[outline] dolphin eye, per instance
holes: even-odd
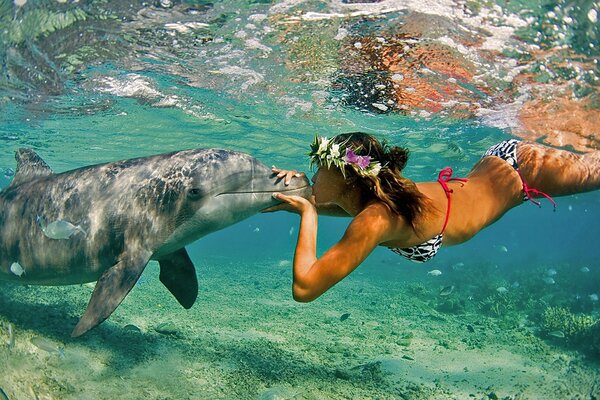
[[[196,200],[200,198],[201,198],[203,193],[201,189],[197,188],[191,188],[188,192],[188,198],[193,199],[191,200]]]

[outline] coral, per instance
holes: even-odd
[[[541,322],[541,326],[545,332],[554,332],[559,331],[564,333],[565,338],[569,339],[580,338],[587,335],[587,331],[596,323],[592,317],[588,315],[574,314],[564,307],[548,307],[543,311]]]
[[[510,311],[514,310],[515,306],[513,298],[503,293],[496,293],[496,294],[489,296],[483,300],[478,303],[479,309],[491,316],[495,317],[506,316]]]

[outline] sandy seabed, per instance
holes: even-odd
[[[410,278],[395,279],[394,274],[374,277],[358,271],[313,303],[299,304],[291,299],[289,261],[269,259],[259,262],[238,263],[224,257],[212,257],[196,262],[201,288],[197,303],[189,311],[180,307],[158,280],[158,265],[151,261],[139,283],[108,320],[79,339],[69,337],[92,292],[91,284],[62,287],[17,286],[0,283],[0,324],[3,328],[0,345],[0,386],[9,399],[262,399],[592,399],[600,397],[600,365],[580,354],[537,337],[527,329],[503,329],[496,319],[476,313],[459,315],[440,313],[409,293]],[[35,346],[35,337],[64,349],[64,355]],[[5,344],[8,323],[13,325],[15,342],[12,348]],[[168,323],[172,333],[157,333],[156,326]],[[427,281],[421,268],[412,281]]]

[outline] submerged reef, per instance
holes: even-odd
[[[528,268],[503,269],[492,263],[486,264],[466,264],[458,261],[445,276],[429,281],[419,281],[408,283],[406,287],[409,295],[422,301],[435,311],[437,316],[454,316],[473,317],[475,321],[483,322],[507,332],[519,332],[528,342],[533,336],[543,340],[549,345],[577,351],[585,356],[600,360],[600,305],[596,298],[597,284],[600,272],[585,266],[566,264],[538,265]],[[478,341],[471,338],[467,341],[479,347]],[[474,333],[471,325],[469,332]]]
[[[559,331],[564,333],[565,338],[569,339],[578,337],[584,334],[595,322],[591,316],[579,314],[574,314],[564,307],[548,307],[543,311],[541,324],[543,329],[547,332],[555,332]]]
[[[541,327],[547,336],[551,337],[564,338],[565,342],[572,345],[593,356],[600,358],[600,319],[595,320],[592,316],[583,314],[575,314],[563,307],[549,307],[544,310],[541,319]]]

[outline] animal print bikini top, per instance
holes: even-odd
[[[448,222],[450,211],[450,204],[451,206],[450,194],[454,191],[448,187],[447,182],[454,181],[466,182],[468,179],[460,178],[452,178],[452,169],[448,167],[441,170],[437,180],[443,188],[447,198],[447,208],[446,215],[443,227],[440,233],[427,241],[416,246],[405,248],[390,248],[390,250],[410,260],[410,261],[422,263],[432,259],[437,253],[442,244],[443,234]]]

